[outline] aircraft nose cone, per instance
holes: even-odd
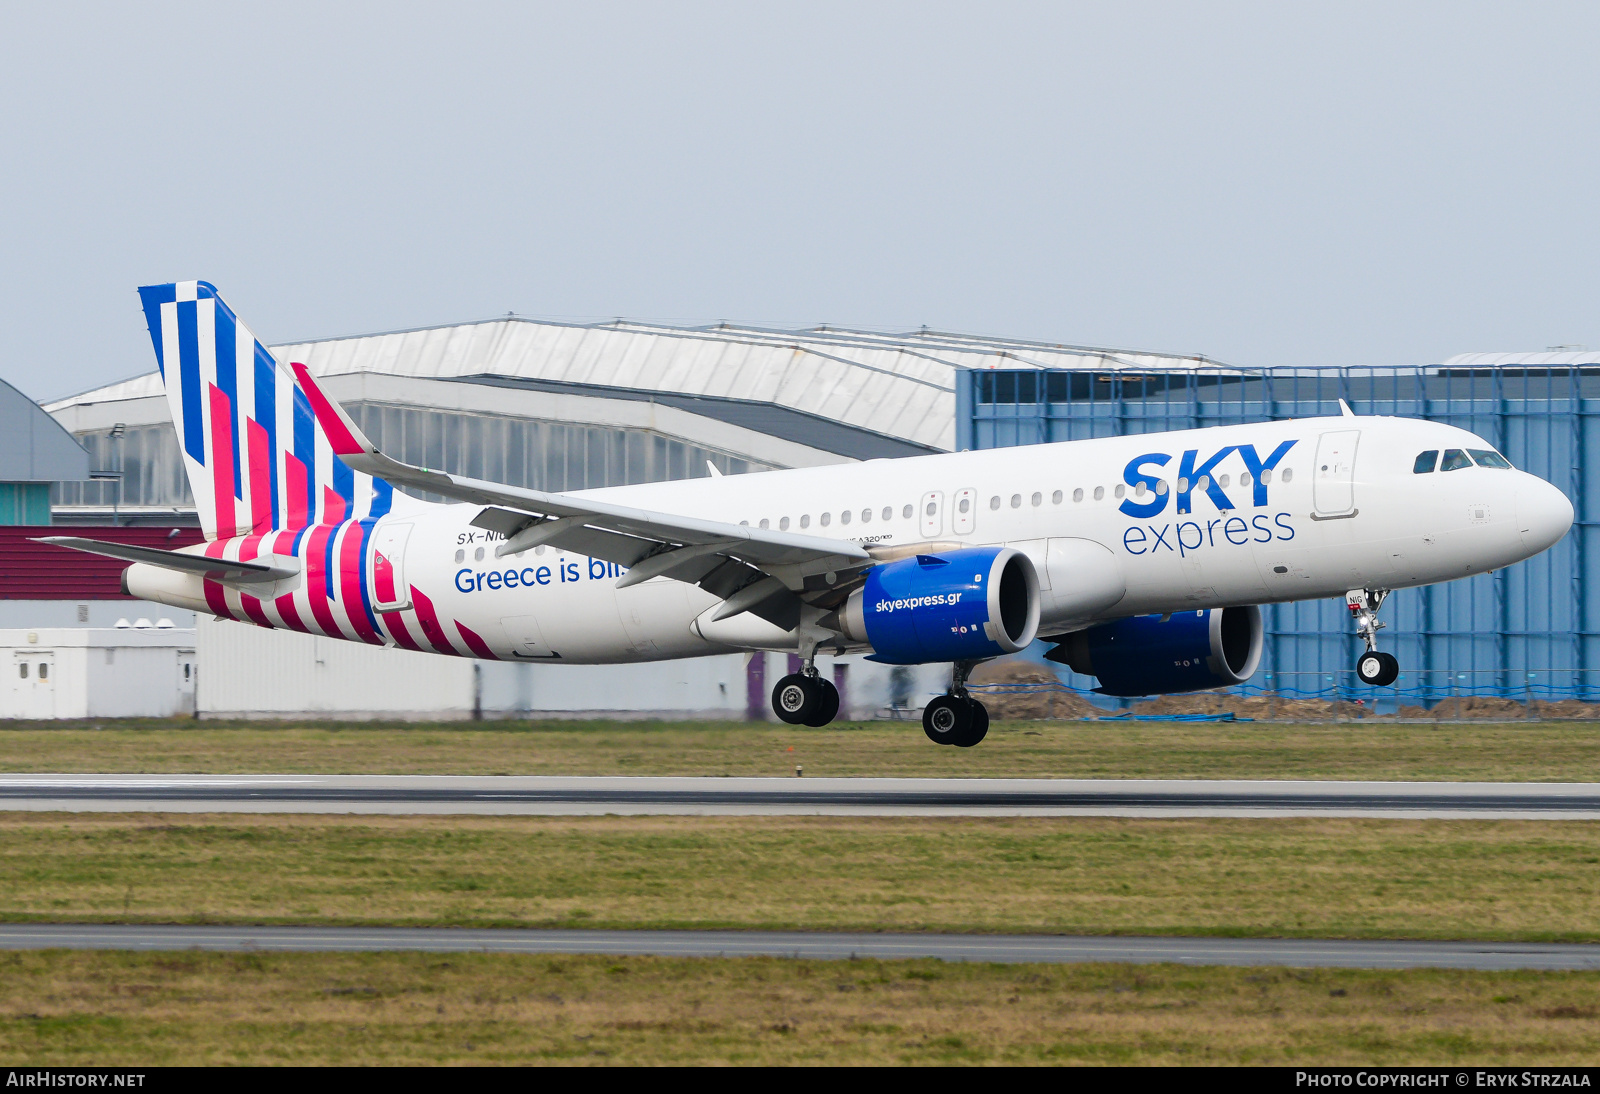
[[[1567,533],[1574,519],[1574,510],[1571,502],[1558,488],[1546,481],[1530,475],[1519,491],[1517,509],[1521,538],[1529,551],[1536,554],[1554,545]]]

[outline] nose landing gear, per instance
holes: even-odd
[[[935,743],[960,747],[973,747],[984,739],[989,727],[989,715],[983,704],[968,693],[964,683],[975,662],[958,662],[954,665],[951,689],[948,694],[936,697],[926,707],[923,714],[923,725],[926,736]]]
[[[1367,649],[1356,661],[1356,674],[1362,683],[1372,686],[1387,686],[1395,682],[1399,674],[1399,662],[1394,656],[1376,649],[1376,632],[1386,626],[1376,616],[1390,591],[1382,589],[1350,590],[1346,596],[1347,606],[1357,625],[1357,636],[1365,642]]]

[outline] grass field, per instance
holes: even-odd
[[[0,955],[0,1056],[29,1066],[202,1064],[781,1063],[930,1064],[1041,1063],[1136,1064],[1591,1064],[1600,1052],[1600,973],[1372,972],[1088,965],[1063,966],[864,961],[843,962],[392,954],[140,954],[55,952]]]
[[[972,749],[939,748],[926,741],[917,723],[870,723],[811,729],[761,723],[558,722],[411,724],[227,724],[180,721],[103,725],[12,723],[0,729],[0,772],[583,774],[662,775],[792,775],[797,764],[810,776],[875,775],[1190,778],[1284,778],[1533,781],[1600,781],[1600,726],[1594,723],[1354,724],[1026,722],[996,723],[984,744]]]
[[[377,817],[0,813],[0,919],[15,921],[314,923],[426,925],[847,929],[1271,936],[1600,940],[1600,825],[1582,822],[1281,819],[646,817]]]

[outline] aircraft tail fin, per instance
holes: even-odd
[[[384,515],[394,504],[391,484],[350,468],[336,453],[303,390],[206,281],[189,281],[142,287],[139,291],[188,477],[206,539],[216,540]]]

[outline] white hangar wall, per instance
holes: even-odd
[[[480,715],[486,718],[675,718],[718,719],[771,718],[767,695],[780,677],[791,670],[791,655],[765,653],[753,667],[742,653],[631,665],[581,666],[477,661],[273,630],[201,616],[193,633],[199,679],[194,705],[203,718],[287,718],[303,716],[351,719],[461,720]],[[947,683],[947,666],[923,666],[901,672],[855,657],[818,659],[820,669],[843,686],[846,717],[876,717],[900,701],[918,708]]]

